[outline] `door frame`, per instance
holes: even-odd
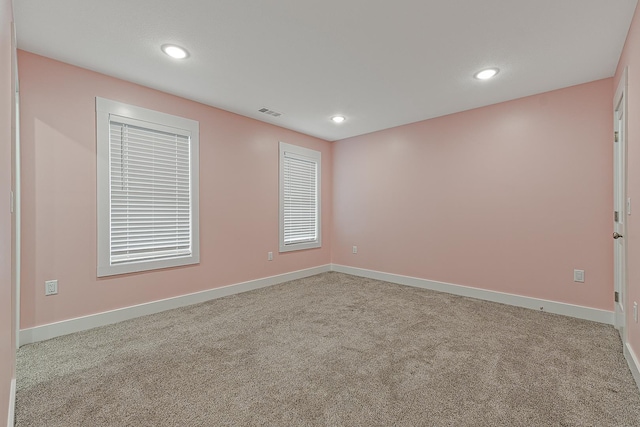
[[[13,272],[12,276],[15,295],[15,348],[18,349],[20,341],[20,300],[21,278],[21,155],[20,132],[20,98],[18,69],[17,52],[16,29],[14,23],[12,23],[12,36],[13,74],[12,78],[13,84],[13,127],[12,132],[13,136],[12,159],[12,212],[13,216],[12,227],[12,253],[13,261],[12,266]]]
[[[613,161],[614,187],[614,211],[619,211],[619,222],[613,221],[613,231],[622,234],[621,240],[626,238],[627,227],[626,229],[628,211],[627,206],[627,138],[627,99],[628,91],[627,68],[625,67],[622,73],[613,101],[613,108],[614,130],[619,137],[616,143],[614,139],[614,157]],[[618,250],[620,243],[614,239],[614,278],[614,292],[619,292],[621,303],[614,303],[614,311],[615,327],[620,331],[621,339],[625,345],[627,341],[626,328],[627,319],[625,314],[629,312],[630,307],[627,300],[628,293],[627,274],[627,247],[626,242],[622,240],[622,250]],[[621,120],[618,118],[622,112]]]

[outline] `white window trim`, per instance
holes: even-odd
[[[322,244],[322,239],[321,194],[321,152],[298,146],[280,142],[279,145],[279,252],[285,252],[317,248],[320,248]],[[285,245],[284,239],[284,152],[288,152],[311,159],[317,162],[317,239],[311,242],[298,243]]]
[[[102,98],[96,96],[97,166],[97,239],[98,243],[97,252],[97,276],[100,277],[188,265],[200,263],[199,246],[199,122],[176,116],[126,104]],[[148,260],[111,265],[110,258],[110,190],[109,178],[110,172],[110,152],[109,129],[110,115],[114,115],[187,131],[190,135],[190,160],[191,204],[191,232],[192,254],[188,256],[156,260]]]

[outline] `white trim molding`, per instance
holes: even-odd
[[[7,427],[13,427],[15,423],[15,410],[16,388],[16,380],[14,377],[11,382],[10,388],[10,392],[8,412]]]
[[[637,386],[640,390],[640,364],[634,352],[628,342],[624,346],[624,356],[626,360]]]
[[[176,308],[182,307],[303,278],[330,271],[334,271],[388,282],[431,290],[537,310],[613,325],[615,312],[564,303],[482,289],[377,271],[335,264],[329,264],[320,266],[207,290],[199,292],[151,302],[38,326],[20,331],[20,346],[127,320]],[[629,356],[635,361],[635,356]]]
[[[404,285],[437,291],[520,307],[541,311],[613,325],[615,312],[553,301],[540,299],[459,285],[406,276],[347,266],[332,263],[332,271]]]
[[[332,267],[328,264],[320,266],[230,285],[180,296],[170,298],[137,305],[71,319],[20,330],[20,346],[45,340],[72,333],[86,330],[172,309],[186,306],[282,283],[307,277],[330,271]]]

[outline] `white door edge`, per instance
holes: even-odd
[[[613,240],[614,250],[614,291],[618,292],[620,301],[614,303],[615,317],[615,326],[620,332],[623,343],[627,343],[626,330],[626,318],[625,313],[629,307],[627,302],[626,259],[627,246],[625,241],[627,217],[626,202],[626,173],[627,105],[627,67],[623,72],[613,100],[614,130],[618,138],[618,142],[614,142],[614,211],[618,212],[618,222],[613,221],[613,231],[622,235],[621,239]]]

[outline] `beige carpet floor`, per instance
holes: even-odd
[[[17,352],[17,426],[352,426],[640,426],[640,395],[624,359],[618,333],[611,326],[336,273],[325,274],[24,346]]]

